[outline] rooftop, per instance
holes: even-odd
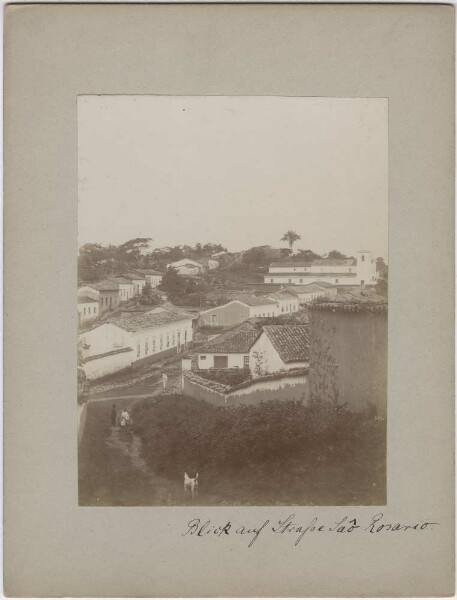
[[[146,275],[162,276],[163,274],[160,272],[155,270],[149,269],[138,269],[135,271],[141,274]]]
[[[249,306],[256,306],[275,305],[276,303],[275,301],[270,299],[266,297],[248,296],[239,296],[235,299]]]
[[[126,278],[130,280],[143,280],[145,279],[144,275],[143,275],[139,273],[134,273],[131,272],[127,273],[123,273],[121,277]]]
[[[353,266],[357,264],[356,259],[318,259],[312,262],[313,266]]]
[[[175,311],[161,307],[156,307],[163,310],[153,310],[147,313],[139,314],[115,316],[105,321],[129,332],[135,332],[163,325],[174,322],[177,322],[192,318],[193,317],[181,311]]]
[[[230,354],[234,353],[239,354],[249,353],[250,349],[255,341],[260,336],[260,331],[256,330],[250,331],[241,331],[229,332],[232,334],[219,336],[216,339],[212,340],[198,349],[198,354],[210,354],[215,353]]]
[[[330,288],[336,288],[336,286],[327,283],[326,281],[324,286],[320,281],[319,283],[311,283],[304,285],[292,285],[286,288],[290,293],[320,293]]]
[[[128,279],[127,277],[119,275],[112,275],[114,276],[110,276],[108,280],[113,281],[119,284],[132,284],[131,279]]]
[[[282,289],[268,295],[269,298],[286,299],[292,299],[296,300],[297,295],[293,293],[292,290],[286,289]]]
[[[87,296],[78,296],[77,300],[78,304],[91,303],[98,303],[98,300],[96,299],[91,298]]]
[[[97,282],[93,282],[83,283],[82,286],[90,287],[99,291],[113,291],[113,290],[117,291],[119,290],[119,286],[117,282],[110,281],[106,280],[104,280]]]
[[[307,325],[271,325],[263,327],[263,330],[268,337],[284,363],[299,362],[309,361],[309,338]]]

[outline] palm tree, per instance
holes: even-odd
[[[296,241],[301,239],[301,236],[296,233],[296,232],[292,230],[288,230],[283,236],[280,241],[284,241],[288,242],[290,249],[292,249],[293,245]]]

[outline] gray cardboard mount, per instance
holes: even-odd
[[[5,594],[11,596],[440,596],[454,593],[453,370],[454,8],[442,5],[67,5],[19,5],[5,7],[5,265],[4,542]],[[388,503],[386,507],[89,508],[78,507],[76,421],[76,319],[75,300],[77,239],[77,95],[82,94],[277,95],[389,98],[389,270]],[[386,522],[414,523],[423,520],[440,523],[423,531],[369,533],[363,527],[354,534],[306,534],[296,547],[292,536],[267,534],[252,547],[240,536],[182,537],[191,517],[256,526],[268,518],[272,523],[294,512],[296,521],[307,524],[314,517],[329,524],[347,515],[365,524],[381,510]]]

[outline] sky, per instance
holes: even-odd
[[[320,254],[336,249],[350,256],[362,248],[387,259],[388,229],[388,160],[387,99],[219,96],[101,96],[78,97],[78,161],[79,243],[119,244],[136,237],[152,238],[152,247],[220,243],[232,252],[260,245],[285,246],[279,239],[291,228],[301,236],[296,248],[311,249]]]

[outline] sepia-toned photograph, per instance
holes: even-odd
[[[268,96],[121,96],[87,95],[78,97],[78,317],[77,406],[78,482],[80,506],[380,506],[387,502],[386,484],[388,269],[388,101],[384,98],[332,98]]]

